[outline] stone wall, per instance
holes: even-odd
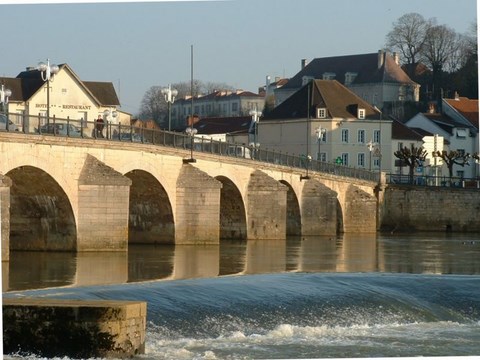
[[[1,250],[2,262],[9,260],[9,253],[10,249],[9,244],[10,222],[10,188],[12,184],[11,179],[1,174],[0,175],[0,230]]]
[[[42,299],[13,299],[3,297],[3,350],[5,354],[18,353],[22,355],[33,354],[43,357],[62,357],[79,358],[104,357],[123,358],[145,353],[146,307],[145,302],[99,300],[95,301]]]
[[[480,208],[480,192],[475,190],[438,187],[398,186],[389,185],[385,189],[384,198],[381,209],[381,230],[393,232],[398,231],[442,231],[465,232],[475,232],[480,231],[480,219],[478,215]]]

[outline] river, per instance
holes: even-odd
[[[480,234],[417,233],[382,235],[344,235],[337,237],[304,237],[289,238],[285,241],[225,241],[219,246],[130,246],[128,253],[88,253],[84,254],[12,252],[9,266],[3,268],[3,295],[10,297],[31,296],[84,299],[144,300],[148,305],[146,353],[138,359],[284,359],[444,356],[480,356]]]

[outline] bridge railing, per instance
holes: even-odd
[[[262,149],[239,144],[222,142],[199,136],[191,136],[184,133],[138,127],[128,125],[98,122],[97,120],[91,121],[52,117],[47,121],[46,117],[41,115],[31,116],[12,114],[8,114],[10,118],[17,118],[13,126],[7,126],[7,131],[18,131],[27,134],[39,134],[47,136],[62,136],[67,137],[90,138],[99,140],[140,143],[186,149],[197,152],[209,153],[222,156],[234,157],[287,166],[302,169],[306,172],[311,171],[321,172],[370,181],[378,181],[379,173],[360,168],[355,168],[331,163],[308,159],[304,156],[279,152],[274,150]],[[0,131],[5,130],[0,127]]]
[[[454,177],[442,176],[418,175],[411,176],[409,175],[397,174],[387,174],[386,178],[387,184],[404,185],[416,186],[431,187],[444,187],[457,188],[480,189],[480,178],[467,178],[452,176]]]

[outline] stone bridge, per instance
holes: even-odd
[[[307,179],[301,179],[302,170],[253,160],[194,152],[195,162],[187,163],[183,160],[190,157],[190,150],[136,143],[129,143],[99,139],[65,138],[50,136],[0,132],[0,182],[2,253],[3,260],[8,260],[10,250],[93,251],[126,251],[129,243],[218,244],[221,239],[285,239],[287,235],[334,235],[340,232],[351,233],[375,232],[377,225],[377,201],[374,182],[312,171]]]

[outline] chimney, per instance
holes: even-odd
[[[459,94],[456,90],[454,94],[454,99],[458,101],[460,100]]]
[[[302,59],[301,62],[301,70],[303,70],[306,66],[308,64],[307,59]]]
[[[393,58],[396,64],[399,65],[399,54],[397,52],[393,52]]]
[[[379,50],[378,53],[378,69],[379,69],[383,66],[384,62],[384,52],[383,50]]]

